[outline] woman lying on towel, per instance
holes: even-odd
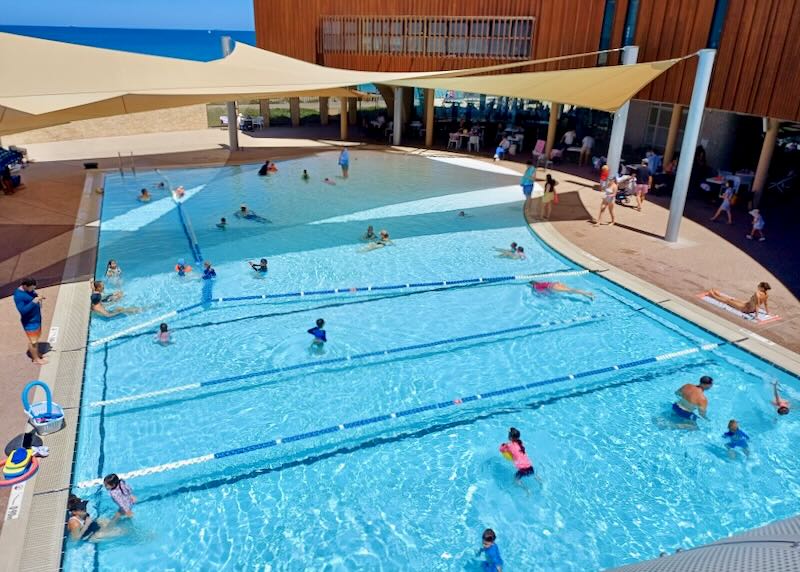
[[[768,292],[771,288],[767,282],[760,282],[757,286],[756,292],[746,301],[739,300],[725,295],[714,289],[707,291],[709,296],[745,314],[754,314],[756,320],[759,320],[759,307],[763,306],[765,314],[768,314]]]

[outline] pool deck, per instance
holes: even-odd
[[[118,169],[117,150],[123,155],[124,169],[130,173],[133,152],[136,169],[246,163],[297,157],[335,148],[340,142],[325,139],[326,129],[317,139],[241,137],[245,150],[232,154],[226,149],[227,133],[212,129],[197,132],[182,132],[27,145],[32,163],[22,172],[26,187],[13,196],[0,196],[0,322],[10,334],[0,339],[0,364],[6,373],[0,387],[6,398],[0,402],[0,437],[4,444],[26,426],[17,395],[28,380],[41,379],[54,388],[55,400],[68,408],[68,428],[44,440],[53,450],[35,478],[28,482],[18,519],[0,523],[0,553],[5,554],[0,570],[57,570],[60,563],[64,508],[71,471],[76,427],[75,408],[79,403],[89,315],[84,296],[94,269],[100,198],[93,190],[100,182],[103,173],[83,170],[83,160],[97,160],[101,171]],[[595,181],[568,173],[552,171],[559,184],[560,201],[550,222],[535,221],[532,212],[526,213],[533,231],[563,255],[683,317],[800,376],[800,314],[800,304],[789,288],[746,252],[701,225],[684,218],[680,241],[672,246],[659,238],[666,225],[667,210],[649,202],[642,212],[618,207],[616,226],[593,227],[589,222],[599,205],[600,195],[594,189]],[[29,274],[40,279],[41,292],[49,298],[43,310],[43,339],[54,325],[59,331],[48,366],[35,368],[24,354],[25,342],[10,295],[20,279]],[[762,279],[771,283],[770,309],[783,319],[759,327],[697,300],[696,294],[713,286],[737,297],[747,297]],[[365,146],[393,153],[444,154],[410,147]],[[0,514],[5,515],[10,489],[0,489]],[[522,171],[525,165],[504,161],[503,166]],[[769,242],[770,248],[781,248],[781,244]]]

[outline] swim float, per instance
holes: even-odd
[[[508,451],[503,451],[501,454],[503,458],[509,461],[513,461],[513,455]]]
[[[0,481],[0,487],[9,486],[25,481],[34,475],[37,471],[39,467],[38,457],[33,456],[31,449],[18,448],[7,458],[0,462],[3,477]]]

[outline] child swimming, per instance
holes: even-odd
[[[146,188],[142,188],[144,189],[141,189],[140,194],[137,198],[140,202],[149,202],[152,198],[150,194]]]
[[[365,234],[363,235],[362,236],[362,240],[374,240],[376,237],[373,226],[369,225]]]
[[[591,292],[571,288],[560,282],[541,282],[533,281],[529,283],[535,293],[541,293],[553,292],[564,293],[572,293],[584,296],[593,300],[595,295]]]
[[[271,222],[267,219],[257,214],[253,211],[248,209],[248,208],[245,204],[241,204],[239,211],[233,214],[238,218],[264,223]]]
[[[119,508],[111,520],[111,524],[123,516],[129,518],[133,517],[132,505],[136,503],[136,498],[128,484],[117,475],[113,473],[108,475],[104,479],[104,485],[112,499],[116,503]]]
[[[266,275],[268,271],[268,262],[266,258],[261,258],[259,263],[257,264],[249,260],[248,263],[253,270],[262,275]]]
[[[216,277],[217,275],[210,262],[205,260],[204,264],[204,268],[202,278],[204,280],[208,280]]]
[[[735,458],[735,449],[740,448],[745,455],[749,455],[749,450],[748,443],[750,438],[745,432],[740,429],[738,423],[735,419],[731,419],[728,424],[728,431],[722,436],[729,441],[725,445],[731,458]]]
[[[227,226],[227,221],[225,217],[221,217],[220,222],[215,225],[219,229],[225,230]]]
[[[307,181],[310,179],[310,175],[308,174],[307,170],[304,169],[301,178],[302,180]]]
[[[498,547],[495,543],[496,539],[496,533],[491,529],[485,529],[482,535],[482,546],[478,552],[478,556],[485,555],[485,560],[481,563],[481,567],[484,572],[502,572],[503,561]]]
[[[188,273],[192,271],[192,267],[186,264],[184,258],[179,258],[175,266],[175,270],[179,277],[184,277]]]
[[[161,323],[159,327],[159,331],[156,337],[156,341],[163,346],[170,345],[170,333],[168,330],[168,325],[165,323]]]
[[[321,318],[316,320],[316,326],[306,331],[310,334],[314,337],[312,344],[320,346],[327,342],[326,331],[323,329],[325,324],[325,320]]]
[[[508,442],[501,444],[499,448],[500,452],[509,454],[517,470],[514,477],[515,483],[525,488],[521,481],[522,478],[536,474],[531,461],[527,454],[523,443],[520,437],[520,432],[515,427],[510,427],[508,435]]]
[[[381,230],[379,234],[379,238],[375,241],[365,246],[361,251],[365,252],[385,247],[394,244],[389,237],[389,233],[385,230]]]
[[[772,405],[776,407],[776,410],[779,415],[788,415],[790,412],[790,406],[789,401],[781,397],[779,390],[779,385],[778,381],[772,381],[773,389],[773,398]]]
[[[110,280],[114,280],[119,281],[121,278],[122,270],[114,259],[110,259],[107,264],[105,275]]]

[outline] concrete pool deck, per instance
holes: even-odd
[[[124,168],[130,173],[132,152],[138,169],[236,164],[297,157],[337,148],[339,141],[299,139],[241,139],[249,148],[231,155],[225,147],[227,132],[212,130],[172,133],[29,145],[27,150],[34,161],[22,174],[27,187],[14,196],[0,198],[0,233],[6,233],[2,242],[0,320],[10,334],[0,339],[0,363],[7,372],[1,386],[7,398],[0,403],[0,438],[9,439],[26,425],[18,400],[19,390],[31,379],[43,379],[55,389],[56,401],[72,409],[79,404],[89,315],[84,295],[94,270],[100,196],[93,192],[101,173],[87,175],[82,160],[98,161],[101,171],[118,169],[117,150],[125,157]],[[618,226],[594,228],[587,222],[599,204],[599,193],[593,190],[593,181],[553,170],[559,183],[560,204],[553,209],[553,222],[533,222],[532,230],[561,254],[755,354],[800,376],[800,356],[790,350],[800,350],[800,304],[790,291],[753,258],[691,220],[684,220],[681,242],[670,246],[656,236],[665,229],[667,210],[649,202],[642,213],[629,209],[617,209]],[[2,565],[16,564],[9,570],[58,570],[66,499],[71,473],[76,424],[74,408],[68,414],[68,429],[45,439],[55,452],[27,488],[20,517],[0,530],[0,550],[10,556]],[[60,337],[47,367],[34,368],[24,355],[24,341],[10,295],[20,279],[30,274],[42,279],[49,301],[43,313],[45,334],[53,324],[59,327]],[[771,306],[783,319],[759,327],[697,301],[694,294],[713,286],[739,297],[747,297],[761,279],[772,283]],[[364,147],[391,153],[446,154],[409,147]],[[4,514],[9,489],[0,489],[0,514]],[[522,172],[524,165],[504,161],[503,166]],[[492,160],[472,155],[472,159]]]

